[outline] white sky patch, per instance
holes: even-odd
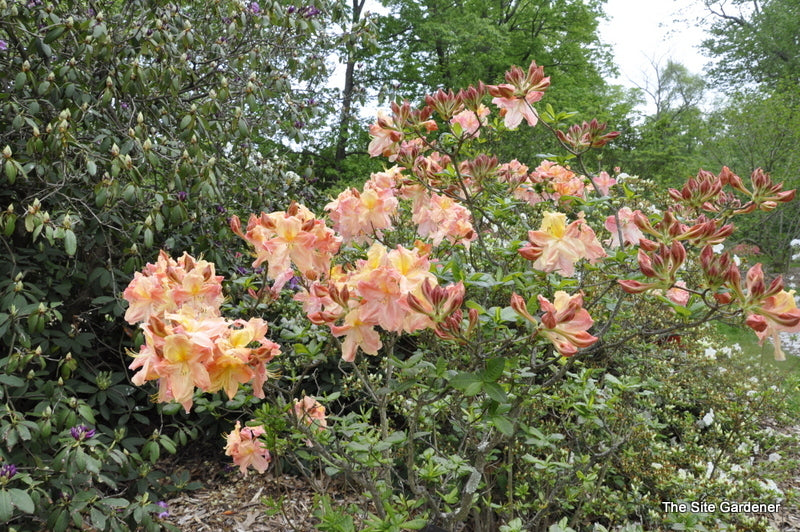
[[[669,58],[682,64],[695,74],[700,74],[708,60],[698,49],[705,35],[698,22],[705,14],[704,7],[694,0],[606,0],[605,9],[609,20],[600,22],[599,31],[602,41],[612,46],[620,74],[615,82],[628,87],[641,86],[653,73],[652,63],[665,65]]]

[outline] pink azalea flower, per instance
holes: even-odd
[[[471,222],[471,214],[467,208],[448,196],[431,193],[427,202],[421,201],[415,204],[412,220],[418,225],[418,234],[423,237],[430,237],[434,246],[438,246],[445,239],[454,244],[461,244],[468,248],[471,241],[477,238]]]
[[[786,356],[781,348],[779,332],[800,333],[800,309],[797,308],[793,290],[788,292],[782,289],[779,292],[764,299],[761,305],[749,315],[745,323],[755,331],[761,345],[768,336],[772,338],[774,349],[774,357],[776,361],[786,361]]]
[[[359,308],[356,308],[349,311],[345,317],[345,321],[343,325],[339,326],[335,325],[331,326],[331,331],[334,336],[345,336],[342,346],[342,359],[347,362],[353,362],[356,354],[359,348],[367,354],[373,355],[377,355],[382,345],[379,334],[374,328],[375,323],[368,323],[361,319]]]
[[[500,110],[501,116],[504,116],[504,123],[507,129],[513,130],[517,128],[524,118],[530,127],[534,127],[538,122],[538,114],[531,104],[541,99],[541,95],[538,95],[535,91],[527,94],[524,98],[514,97],[496,97],[492,99],[492,103],[496,105]]]
[[[610,176],[607,172],[601,171],[599,175],[593,178],[594,183],[600,191],[603,196],[609,196],[610,187],[616,184],[616,180]]]
[[[258,438],[266,432],[263,426],[246,427],[242,428],[240,422],[237,420],[234,430],[226,437],[226,455],[233,457],[234,463],[240,467],[240,472],[247,477],[247,467],[252,467],[262,474],[266,471],[271,460],[270,452]]]
[[[393,119],[383,110],[379,110],[377,123],[370,125],[369,130],[370,134],[373,138],[368,147],[368,152],[371,157],[375,157],[381,155],[389,158],[390,161],[394,161],[397,156],[397,152],[399,144],[403,137],[402,132],[395,127]]]
[[[458,113],[450,120],[451,124],[458,124],[461,128],[463,137],[473,137],[478,138],[480,135],[480,128],[487,123],[486,118],[491,111],[481,103],[476,111],[466,109]]]
[[[301,400],[296,400],[294,406],[294,412],[297,418],[308,425],[313,425],[319,428],[327,428],[326,408],[321,404],[312,396],[306,396]]]
[[[621,233],[625,245],[638,245],[641,239],[645,238],[642,232],[635,222],[636,215],[642,215],[640,210],[633,211],[628,207],[622,207],[618,212],[616,217],[612,215],[605,220],[605,228],[611,233],[611,238],[605,241],[606,245],[612,248],[616,248],[620,246],[619,238]],[[617,218],[620,222],[617,226]]]
[[[686,306],[689,300],[691,294],[686,290],[686,283],[683,281],[677,281],[673,287],[666,291],[666,295],[669,300],[678,305],[682,306]]]

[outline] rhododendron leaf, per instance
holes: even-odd
[[[498,403],[504,404],[508,402],[508,398],[505,392],[501,386],[495,382],[486,382],[483,387],[486,393],[490,398]]]
[[[13,514],[13,506],[11,500],[10,494],[7,490],[3,489],[0,492],[0,521],[9,522]]]
[[[497,430],[506,436],[511,436],[514,431],[513,425],[509,419],[503,416],[495,416],[491,418],[492,425],[493,424]]]
[[[482,378],[474,374],[463,372],[457,374],[450,379],[450,385],[454,388],[463,391],[466,396],[473,396],[478,394],[483,387],[484,383]]]
[[[502,374],[505,367],[505,359],[501,358],[495,358],[493,359],[489,359],[486,364],[486,369],[483,373],[483,382],[494,382],[498,380]]]
[[[487,312],[485,308],[478,303],[472,300],[467,300],[464,304],[467,308],[476,310],[480,314],[486,314]]]

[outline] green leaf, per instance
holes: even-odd
[[[503,416],[496,416],[490,419],[497,430],[506,436],[511,436],[513,433],[513,425],[509,419]]]
[[[486,361],[486,369],[483,373],[483,382],[496,382],[502,375],[506,362],[504,358],[493,358]]]
[[[95,528],[99,530],[106,530],[106,518],[105,514],[96,508],[93,507],[90,512],[92,522]]]
[[[476,375],[469,373],[463,373],[463,372],[456,375],[450,379],[450,385],[454,388],[463,391],[466,396],[473,396],[479,393],[483,386],[483,380]]]
[[[3,489],[0,492],[0,522],[9,522],[13,514],[13,507],[10,494],[7,490]]]
[[[508,399],[507,395],[501,386],[495,382],[487,382],[482,385],[487,395],[493,400],[499,403],[507,403]]]
[[[0,384],[2,384],[13,387],[21,387],[25,382],[23,379],[16,376],[3,373],[0,373]]]
[[[25,491],[20,489],[10,489],[9,492],[12,504],[25,513],[31,514],[35,512],[35,506],[33,501],[29,494]]]
[[[414,519],[405,522],[401,526],[405,529],[418,530],[424,528],[427,524],[427,519]]]
[[[64,238],[65,250],[67,254],[71,256],[75,255],[77,248],[77,241],[75,233],[70,229],[65,230]]]

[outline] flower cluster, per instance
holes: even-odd
[[[295,274],[292,263],[304,278],[314,280],[319,276],[319,272],[327,272],[330,268],[331,258],[339,249],[342,240],[309,210],[305,207],[293,202],[286,212],[281,211],[268,214],[262,212],[260,216],[251,215],[244,233],[241,228],[241,222],[237,216],[233,216],[230,222],[232,230],[255,247],[256,259],[252,264],[254,268],[266,262],[268,266],[268,276],[274,280],[273,291],[278,292]]]
[[[622,227],[608,219],[605,226],[612,232],[612,244],[618,244],[620,236],[614,237],[615,229],[627,244],[638,240],[638,262],[640,272],[648,279],[644,282],[634,279],[618,280],[624,291],[631,293],[667,290],[667,295],[675,304],[686,305],[691,292],[684,282],[677,280],[677,274],[687,260],[687,245],[700,249],[699,258],[702,275],[699,284],[719,308],[744,313],[746,324],[754,330],[762,343],[768,336],[773,339],[776,360],[784,360],[785,356],[780,346],[779,332],[800,332],[800,315],[793,292],[784,291],[782,280],[778,277],[767,286],[760,263],[750,267],[743,282],[738,260],[726,252],[720,253],[724,241],[734,230],[733,224],[723,222],[733,216],[750,213],[757,209],[768,211],[794,198],[795,190],[782,191],[782,185],[773,183],[769,176],[759,169],[750,175],[751,188],[747,188],[739,177],[725,166],[718,175],[702,170],[679,190],[670,188],[669,195],[677,203],[654,224],[640,212],[619,212],[617,216]],[[720,219],[709,219],[705,213],[721,214]],[[744,200],[735,194],[745,195]]]
[[[411,293],[420,299],[424,280],[436,285],[436,278],[430,271],[428,256],[430,248],[423,245],[410,249],[400,246],[390,251],[380,243],[374,243],[367,252],[367,260],[358,260],[353,269],[346,271],[340,267],[334,268],[327,283],[314,282],[309,289],[296,294],[295,299],[303,302],[305,312],[313,323],[328,325],[335,337],[343,336],[342,359],[352,363],[359,348],[367,354],[377,354],[382,345],[376,326],[388,331],[403,331],[410,332],[426,328],[431,325],[430,318],[412,310],[407,300]]]
[[[145,339],[129,368],[140,370],[131,378],[134,384],[140,385],[149,380],[159,380],[158,400],[162,402],[176,401],[182,404],[187,412],[191,409],[195,387],[208,392],[225,391],[229,398],[233,398],[240,384],[251,382],[256,396],[263,397],[263,385],[268,377],[267,365],[280,351],[279,346],[266,338],[268,324],[260,318],[230,321],[220,315],[222,277],[214,275],[213,264],[197,260],[186,254],[177,261],[170,258],[162,250],[156,263],[147,265],[142,273],[137,273],[122,295],[130,303],[126,316],[129,323],[140,323]]]
[[[234,463],[240,467],[240,471],[245,477],[247,474],[247,468],[251,466],[259,472],[263,474],[269,466],[271,460],[271,456],[269,451],[258,437],[266,433],[262,425],[241,428],[241,424],[238,420],[233,430],[227,435],[225,451],[226,455],[233,457]]]
[[[567,167],[545,160],[535,169],[529,173],[527,166],[515,160],[499,166],[497,179],[512,186],[511,190],[514,197],[533,205],[547,201],[551,201],[556,204],[565,204],[575,197],[585,200],[595,188],[602,195],[609,195],[610,187],[617,183],[607,172],[601,172],[598,176],[591,178],[577,174]]]
[[[516,129],[524,118],[531,127],[535,126],[538,121],[538,115],[532,104],[542,99],[544,92],[550,85],[550,78],[544,76],[543,67],[539,66],[532,62],[527,72],[516,66],[507,72],[505,78],[507,83],[487,86],[489,93],[493,96],[492,103],[499,107],[501,115],[504,119],[505,126],[509,129]]]
[[[469,210],[453,197],[429,191],[405,178],[400,167],[396,166],[383,172],[373,174],[360,192],[353,188],[344,191],[333,201],[326,205],[325,209],[333,223],[333,229],[347,242],[366,243],[382,238],[383,231],[394,228],[393,218],[398,214],[399,200],[411,200],[412,221],[417,225],[418,236],[430,239],[435,247],[445,240],[453,244],[469,245],[477,236],[473,229]]]

